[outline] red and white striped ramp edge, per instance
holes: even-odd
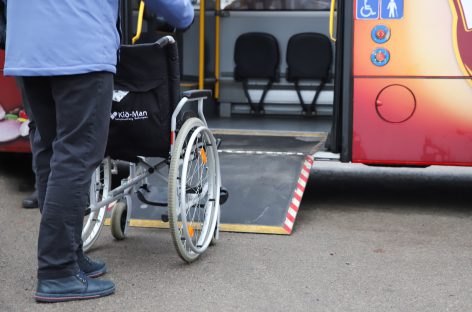
[[[313,165],[314,161],[313,156],[307,155],[302,167],[296,187],[291,200],[283,227],[288,234],[291,234],[300,205],[309,177],[310,171]]]

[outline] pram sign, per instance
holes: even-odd
[[[381,19],[402,19],[404,16],[404,1],[402,0],[382,0],[381,11]]]

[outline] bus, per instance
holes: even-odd
[[[214,127],[249,127],[321,132],[327,135],[324,149],[338,155],[341,161],[386,166],[472,165],[472,0],[434,0],[429,2],[401,0],[346,0],[342,1],[262,0],[216,1],[207,6],[204,49],[208,52],[203,66],[186,46],[196,46],[197,30],[204,19],[200,18],[193,29],[184,35],[184,73],[196,74],[195,64],[200,64],[200,79],[206,72],[214,81],[215,98],[218,104],[218,119],[214,121]],[[265,92],[266,82],[257,77],[247,82],[238,77],[237,43],[244,35],[253,33],[273,36],[278,46],[277,76],[264,97],[264,115],[255,117],[250,101],[257,102]],[[290,42],[299,35],[316,33],[331,38],[333,57],[330,72],[326,78],[301,79],[298,86],[289,78]],[[314,57],[305,60],[307,68],[316,68],[316,63],[328,62],[307,40],[305,47]],[[319,92],[312,114],[308,115],[301,102],[309,103]],[[242,56],[248,59],[262,47],[256,43],[262,38],[255,38],[254,50]],[[297,52],[303,59],[303,53]]]
[[[341,161],[380,165],[405,165],[412,166],[449,165],[470,166],[472,162],[472,2],[468,0],[435,0],[426,2],[401,0],[228,0],[194,1],[196,16],[193,26],[185,32],[176,34],[181,51],[183,88],[210,88],[215,91],[209,123],[215,129],[269,130],[317,133],[326,137],[324,149],[338,155]],[[28,118],[22,108],[21,98],[13,79],[0,76],[0,151],[29,151],[26,126]],[[324,77],[290,78],[290,55],[296,60],[298,52],[289,53],[288,48],[294,37],[304,34],[319,34],[331,39],[332,60],[318,59],[317,48],[310,46],[309,37],[306,45],[314,56],[306,64],[306,68],[316,68],[318,62],[328,62],[329,70]],[[139,1],[123,1],[122,13],[126,43],[136,32],[135,25],[139,10]],[[234,60],[251,61],[263,46],[263,40],[258,37],[273,39],[273,48],[267,48],[265,60],[270,59],[274,48],[276,60],[271,63],[236,64]],[[274,66],[274,77],[257,75],[258,67]],[[155,32],[158,27],[148,18],[143,29],[145,33]],[[250,40],[236,49],[236,45],[245,38]],[[0,51],[0,65],[5,55]]]

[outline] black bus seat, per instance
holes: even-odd
[[[295,34],[290,38],[287,47],[286,61],[288,66],[286,72],[286,80],[295,84],[295,88],[304,113],[310,116],[313,112],[316,116],[316,104],[319,96],[322,90],[331,77],[330,72],[332,63],[333,53],[331,43],[328,37],[319,33],[307,33]],[[299,84],[299,80],[321,80],[317,88],[315,95],[311,104],[306,104],[302,97]]]
[[[235,64],[234,77],[236,81],[242,81],[244,92],[252,111],[257,115],[264,113],[264,100],[267,93],[273,83],[279,79],[279,68],[280,57],[279,46],[276,38],[272,34],[257,32],[251,32],[240,35],[237,39],[235,45],[234,58]],[[249,94],[248,83],[248,79],[267,79],[268,81],[263,90],[262,96],[257,104],[253,102]]]

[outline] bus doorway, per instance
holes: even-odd
[[[194,24],[180,38],[182,68],[181,75],[183,79],[182,88],[212,88],[214,97],[207,101],[205,116],[212,131],[221,141],[219,152],[223,185],[229,190],[230,196],[221,211],[221,230],[281,234],[288,234],[292,232],[299,207],[313,162],[313,155],[323,148],[326,137],[331,127],[333,107],[334,47],[329,38],[329,2],[325,0],[315,1],[284,0],[270,1],[217,1],[195,1],[196,14]],[[150,209],[132,209],[138,213],[132,219],[136,225],[163,226],[159,215],[150,215]]]
[[[183,33],[179,32],[175,33],[180,48],[182,88],[212,88],[215,102],[209,112],[209,122],[219,129],[260,130],[314,132],[325,135],[329,132],[333,110],[334,82],[335,73],[334,58],[335,45],[329,40],[329,0],[306,1],[302,0],[228,0],[200,1],[193,1],[195,9],[195,19],[193,25]],[[134,20],[128,28],[133,38],[137,28],[134,24],[138,14],[139,1],[134,0],[131,7],[132,13],[130,20]],[[141,26],[146,38],[154,38],[156,23],[145,23]],[[148,20],[154,18],[143,13]]]
[[[214,44],[214,97],[217,105],[213,115],[208,121],[213,131],[222,141],[220,150],[223,181],[230,191],[230,198],[222,209],[222,229],[266,233],[288,234],[292,232],[299,207],[313,162],[313,154],[324,148],[324,143],[331,127],[333,110],[334,45],[329,41],[329,1],[259,1],[215,1]]]
[[[218,15],[220,16],[219,45],[219,65],[217,69],[218,83],[215,89],[219,104],[218,119],[213,121],[214,127],[220,129],[248,129],[252,130],[302,132],[325,137],[330,128],[333,109],[334,46],[328,39],[329,1],[222,1]]]

